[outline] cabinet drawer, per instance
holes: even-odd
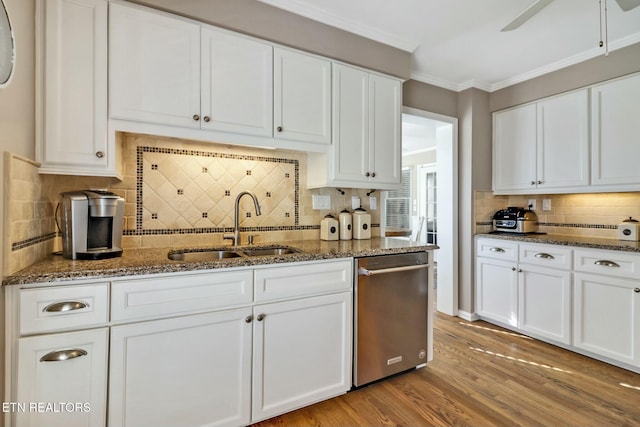
[[[593,250],[584,249],[575,249],[575,271],[596,273],[606,275],[628,278],[640,278],[640,254],[636,254],[619,251]]]
[[[514,242],[510,242],[505,240],[495,239],[486,239],[482,238],[477,240],[477,256],[489,258],[500,259],[507,261],[518,261],[518,244]]]
[[[108,283],[97,283],[83,286],[63,286],[52,288],[25,289],[20,291],[19,301],[20,307],[20,334],[23,335],[61,330],[72,328],[76,329],[103,324],[108,321]]]
[[[169,317],[173,315],[204,311],[210,309],[242,305],[251,303],[253,299],[253,280],[252,271],[248,270],[240,271],[214,272],[203,274],[184,275],[112,282],[112,298],[111,313],[113,321],[147,318]]]
[[[568,270],[572,268],[573,257],[572,259],[573,252],[572,249],[560,246],[550,245],[545,245],[521,243],[519,246],[519,259],[520,263],[524,263],[550,267]]]
[[[339,291],[351,290],[353,286],[353,260],[349,260],[317,263],[301,265],[270,268],[255,270],[255,301],[268,301],[297,296],[317,294]]]

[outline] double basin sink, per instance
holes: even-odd
[[[168,258],[175,261],[196,262],[202,262],[234,258],[247,257],[270,256],[277,256],[302,252],[297,249],[289,247],[270,247],[268,248],[255,248],[220,250],[216,249],[208,250],[198,250],[172,251],[168,254]]]

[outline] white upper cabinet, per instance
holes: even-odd
[[[520,193],[536,193],[574,191],[579,188],[589,188],[589,134],[588,89],[557,96],[538,102],[494,113],[494,191],[499,194]]]
[[[547,190],[553,188],[589,186],[589,128],[588,91],[585,89],[545,100],[537,103],[538,140],[537,149],[537,178],[536,185],[539,190]]]
[[[596,190],[601,186],[616,186],[619,190],[640,190],[640,169],[637,164],[640,159],[640,120],[638,120],[638,111],[640,111],[640,75],[633,76],[609,82],[592,88],[592,184]],[[602,190],[615,190],[616,188],[607,187]]]
[[[202,28],[202,52],[201,63],[202,89],[201,112],[203,129],[272,137],[273,93],[272,87],[273,75],[273,47],[269,44],[211,27]]]
[[[40,173],[110,176],[118,176],[118,167],[116,163],[115,144],[110,145],[107,134],[107,0],[38,0],[36,4],[37,59],[36,158],[41,164]]]
[[[401,184],[401,122],[402,88],[400,80],[371,73],[364,70],[340,64],[333,64],[333,137],[332,158],[328,160],[318,156],[310,156],[310,164],[314,167],[308,178],[309,187],[342,186],[353,188],[395,189]],[[321,168],[326,167],[326,172]]]
[[[109,53],[110,85],[110,115],[114,118],[176,126],[196,128],[200,128],[200,25],[163,14],[113,3],[110,6],[110,49]]]
[[[274,50],[274,79],[273,83],[274,99],[274,114],[273,121],[275,138],[323,144],[331,144],[331,61],[321,58],[277,47]]]

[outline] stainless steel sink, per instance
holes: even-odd
[[[170,260],[191,262],[200,262],[224,259],[229,258],[237,258],[242,256],[241,254],[235,251],[223,250],[211,250],[207,251],[192,251],[171,253],[167,256]]]
[[[243,254],[250,257],[257,256],[271,256],[289,254],[295,253],[299,253],[300,251],[294,248],[286,247],[274,247],[272,248],[248,249],[242,250]]]
[[[252,248],[232,250],[188,250],[168,253],[168,258],[175,261],[196,262],[202,262],[226,259],[231,258],[247,257],[270,256],[275,256],[302,252],[300,250],[289,247],[269,247],[267,248]]]

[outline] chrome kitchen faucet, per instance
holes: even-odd
[[[233,234],[227,233],[223,234],[223,239],[233,239],[233,246],[238,246],[240,242],[239,221],[239,205],[240,201],[243,196],[247,195],[251,196],[254,202],[256,216],[261,216],[261,211],[258,200],[255,195],[247,191],[242,191],[244,192],[239,193],[237,197],[235,202],[234,223],[234,229]]]

